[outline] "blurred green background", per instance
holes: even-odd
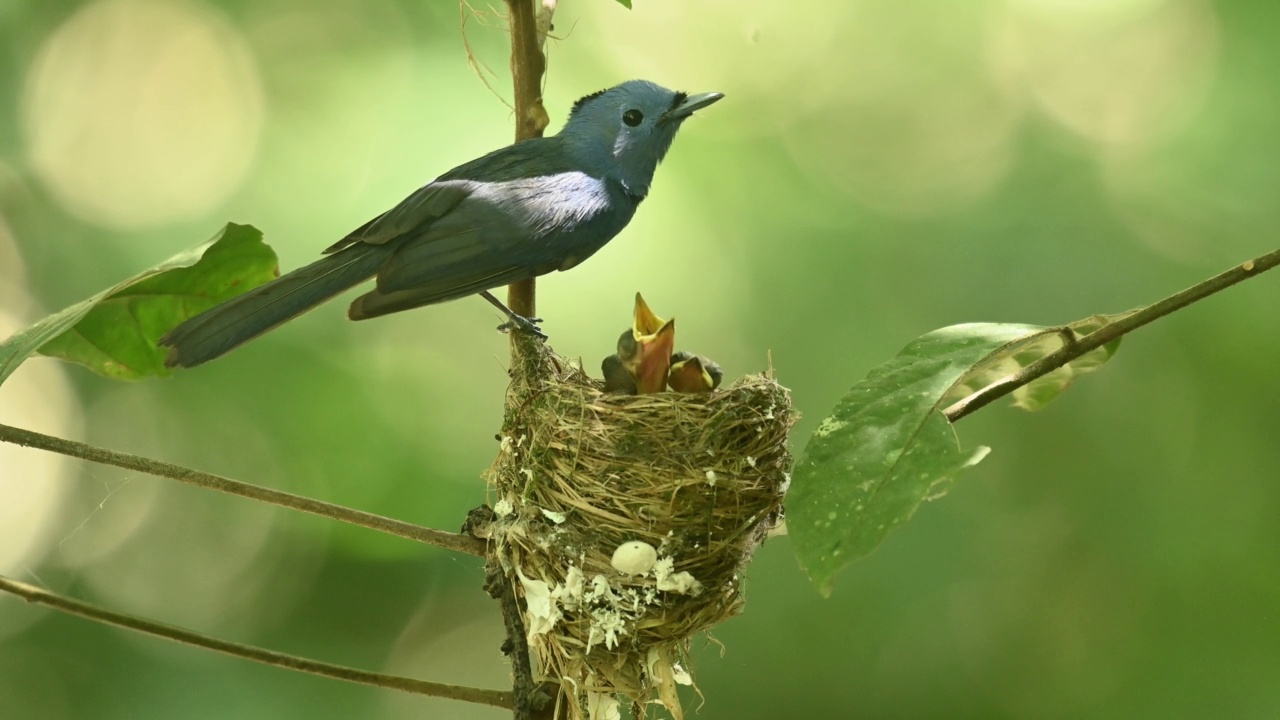
[[[1057,323],[1146,304],[1280,243],[1280,5],[1270,0],[818,0],[806,3],[638,0],[632,12],[609,0],[561,0],[545,95],[555,131],[575,97],[635,76],[728,98],[686,125],[641,212],[624,234],[581,268],[540,282],[539,309],[555,348],[596,368],[641,290],[660,314],[680,317],[681,345],[714,356],[732,377],[773,363],[805,416],[795,435],[799,443],[853,382],[921,332],[975,320]],[[785,538],[768,542],[750,568],[747,613],[695,643],[702,718],[859,717],[1015,718],[1280,717],[1280,275],[1246,283],[1131,336],[1114,362],[1037,416],[995,406],[959,424],[964,443],[993,445],[990,458],[840,579],[828,601],[805,583]],[[0,336],[207,238],[227,220],[258,225],[290,269],[447,168],[510,141],[505,25],[492,6],[413,0],[9,0],[0,3]],[[45,358],[28,362],[0,391],[0,421],[146,455],[450,530],[486,496],[481,474],[496,453],[508,348],[495,311],[476,299],[364,323],[348,323],[336,301],[215,363],[167,380],[124,386]],[[0,446],[0,572],[113,608],[276,649],[425,679],[505,687],[498,610],[481,592],[477,561],[127,472]],[[502,718],[506,713],[294,675],[69,618],[0,597],[0,716],[8,718]],[[468,67],[468,47],[497,94]]]

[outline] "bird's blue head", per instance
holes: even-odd
[[[575,157],[594,173],[619,181],[628,194],[640,198],[647,195],[656,168],[667,152],[681,124],[695,111],[712,104],[724,96],[720,93],[688,94],[670,90],[648,81],[634,80],[585,96],[576,102],[566,124],[559,134]]]

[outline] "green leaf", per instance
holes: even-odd
[[[168,376],[173,372],[162,364],[167,350],[156,346],[158,338],[184,320],[278,276],[278,263],[274,251],[262,241],[262,233],[252,226],[229,223],[209,241],[23,329],[0,344],[0,384],[23,362],[35,352],[83,364],[96,372],[117,379],[136,380],[151,376]]]
[[[967,398],[992,384],[1011,377],[1038,360],[1061,349],[1069,342],[1074,343],[1105,325],[1130,315],[1131,311],[1113,315],[1095,315],[1062,327],[1046,328],[988,357],[963,378],[942,401],[943,407]],[[1091,351],[1013,391],[1013,406],[1030,411],[1038,411],[1055,399],[1080,375],[1097,370],[1115,354],[1121,340],[1117,339]]]
[[[1107,316],[1098,315],[1061,327],[1000,324],[967,324],[948,327],[923,335],[849,391],[809,440],[793,474],[793,485],[787,499],[788,525],[800,562],[822,594],[829,594],[833,577],[844,565],[871,552],[893,528],[908,520],[923,501],[942,496],[958,471],[978,463],[989,451],[984,446],[965,453],[941,410],[1015,374],[1036,361],[1132,313]],[[1079,375],[1095,370],[1112,357],[1120,344],[1117,338],[1014,391],[1015,406],[1035,411],[1054,399]]]
[[[787,500],[788,529],[801,564],[819,591],[829,595],[833,577],[844,565],[871,552],[892,529],[909,519],[923,500],[941,497],[958,471],[978,463],[989,448],[962,451],[954,431],[937,407],[953,386],[990,355],[1047,331],[1035,326],[996,324],[965,324],[933,331],[908,344],[895,358],[873,370],[866,379],[854,386],[811,436],[796,466]]]
[[[617,0],[618,3],[622,5],[628,9],[632,9],[632,0]]]
[[[1120,346],[1121,338],[1117,338],[1073,360],[1069,364],[1050,373],[1013,392],[1014,406],[1031,411],[1039,410],[1065,390],[1078,376],[1097,370],[1114,356]],[[1071,323],[1067,326],[1077,341],[1105,326],[1133,314],[1135,310],[1122,313],[1107,315],[1096,315]]]

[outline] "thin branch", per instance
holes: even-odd
[[[65,613],[82,617],[100,623],[128,629],[276,667],[308,673],[328,678],[422,695],[456,700],[509,709],[514,705],[513,693],[437,683],[362,670],[308,659],[253,646],[229,642],[181,628],[111,611],[0,575],[0,590],[20,597],[31,603],[43,605]]]
[[[1155,320],[1280,265],[1280,249],[1241,264],[1178,293],[1134,312],[1091,333],[1032,363],[1016,373],[950,406],[943,411],[949,421],[954,422],[1046,374]]]
[[[441,531],[276,490],[258,486],[152,459],[84,444],[6,425],[0,423],[0,441],[41,449],[94,462],[145,473],[282,507],[300,511],[455,551],[484,557],[487,545],[477,538]]]

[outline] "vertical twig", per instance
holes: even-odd
[[[522,620],[522,612],[512,584],[501,566],[492,560],[486,569],[485,590],[490,596],[499,601],[508,637],[502,648],[512,662],[513,682],[513,711],[515,720],[531,720],[549,716],[548,710],[553,712],[554,705],[547,694],[540,692],[533,679],[532,662]]]
[[[507,0],[511,41],[511,68],[514,91],[515,117],[515,138],[517,142],[541,136],[549,121],[542,99],[541,91],[545,62],[534,3],[541,2],[544,25],[549,29],[554,0]],[[528,645],[519,602],[502,558],[490,554],[486,585],[489,593],[500,600],[508,637],[504,647],[512,659],[514,704],[513,712],[515,720],[529,720],[546,714],[537,711],[547,709],[546,696],[538,692],[534,683]],[[536,312],[535,281],[528,279],[511,284],[508,289],[508,308],[523,317],[534,317]],[[535,341],[527,333],[511,332],[513,383],[525,382],[526,366],[520,361],[521,355],[533,357],[532,353],[521,353],[522,343]]]
[[[516,131],[515,140],[520,141],[541,136],[550,121],[542,103],[541,88],[545,67],[545,58],[540,48],[534,4],[535,0],[507,0],[512,49],[511,66],[514,94]],[[525,317],[532,317],[536,314],[535,281],[531,279],[511,284],[508,289],[508,307],[515,313]],[[512,338],[519,338],[520,333],[512,333]]]

